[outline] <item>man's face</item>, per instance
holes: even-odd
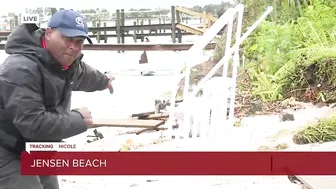
[[[72,37],[70,38],[63,35],[62,34],[59,30],[55,29],[47,29],[45,34],[45,38],[48,50],[53,57],[55,59],[63,66],[70,66],[74,61],[80,54],[82,49],[83,49],[85,37]]]

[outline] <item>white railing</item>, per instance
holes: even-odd
[[[183,97],[183,104],[175,109],[175,103],[178,86],[172,90],[172,94],[170,114],[169,118],[165,126],[168,128],[168,137],[175,136],[176,139],[190,137],[204,137],[208,139],[212,139],[222,135],[225,130],[234,124],[234,108],[236,85],[237,70],[239,65],[239,48],[241,44],[255,29],[274,9],[270,6],[263,15],[241,36],[244,7],[241,3],[233,8],[228,9],[204,34],[191,48],[187,53],[185,63],[186,67]],[[202,53],[204,48],[218,33],[218,32],[227,25],[227,36],[224,56],[198,84],[191,93],[189,90],[189,81],[192,67],[197,64],[197,56]],[[233,24],[237,20],[237,26],[235,40],[235,44],[231,46],[232,40]],[[232,71],[232,77],[227,77],[229,61],[231,59],[233,60]],[[218,71],[223,65],[223,76],[215,79],[211,79]],[[203,94],[200,98],[195,96],[203,89]],[[177,123],[179,125],[176,130],[171,127]],[[229,105],[229,113],[227,110]]]

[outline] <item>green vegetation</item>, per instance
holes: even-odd
[[[243,93],[251,98],[247,102],[272,102],[293,97],[300,101],[319,102],[317,101],[332,102],[336,101],[336,94],[335,90],[336,84],[336,19],[335,15],[336,9],[336,1],[332,0],[291,0],[287,1],[263,0],[242,0],[247,10],[244,20],[244,26],[250,26],[270,4],[274,7],[274,11],[242,45],[241,53],[246,57],[245,67],[240,68],[240,73],[238,77],[237,93]],[[322,142],[336,141],[336,116],[329,118],[323,118],[314,124],[310,124],[303,129],[295,133],[293,137],[293,141],[298,144],[304,144]],[[223,39],[218,43],[217,50],[214,55],[213,59],[217,62],[223,55],[223,51],[225,43],[225,36],[222,36]]]
[[[308,125],[307,127],[295,133],[293,137],[293,141],[297,144],[306,144],[310,143],[327,142],[336,141],[336,116],[332,116],[334,117],[324,118],[318,121],[317,123]]]
[[[312,102],[323,100],[335,100],[336,94],[333,90],[336,86],[336,72],[334,71],[336,67],[336,1],[330,0],[272,1],[259,0],[255,1],[243,0],[247,10],[244,16],[244,26],[249,26],[266,10],[267,6],[272,5],[274,10],[271,16],[259,26],[257,30],[246,40],[242,46],[242,51],[246,58],[245,66],[240,71],[247,74],[251,83],[251,94],[252,98],[267,102],[280,100],[286,98],[293,97]],[[223,43],[220,43],[213,59],[218,60],[222,55]],[[244,85],[238,85],[239,90],[247,90]]]

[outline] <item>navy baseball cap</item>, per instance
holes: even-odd
[[[85,37],[91,45],[93,41],[89,38],[88,33],[88,27],[85,18],[79,13],[75,11],[71,10],[61,10],[57,12],[51,17],[51,18],[48,24],[48,27],[58,29],[64,36],[69,37]]]

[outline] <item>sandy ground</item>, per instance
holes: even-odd
[[[118,133],[126,131],[121,129],[112,137],[106,138],[86,145],[86,149],[117,150],[128,140],[133,142],[129,146],[133,148],[137,147],[136,151],[176,151],[199,150],[239,151],[244,150],[248,151],[267,150],[274,148],[277,144],[286,144],[289,148],[285,150],[318,150],[321,144],[303,145],[295,145],[292,141],[293,133],[298,129],[304,127],[307,123],[317,121],[317,119],[333,114],[336,110],[328,107],[318,108],[308,104],[307,107],[294,113],[295,121],[280,122],[279,115],[269,116],[257,116],[244,118],[241,123],[241,127],[228,128],[226,133],[222,140],[212,141],[208,143],[198,139],[170,140],[163,142],[157,142],[163,140],[161,132],[146,133],[139,135],[118,135]],[[297,189],[301,188],[300,186],[289,182],[286,176],[60,176],[60,184],[62,189],[87,188],[99,187],[99,189],[116,188],[182,188],[191,187],[214,188],[232,188],[243,189],[247,188],[270,189]],[[336,143],[325,143],[323,149],[326,150],[336,146]]]

